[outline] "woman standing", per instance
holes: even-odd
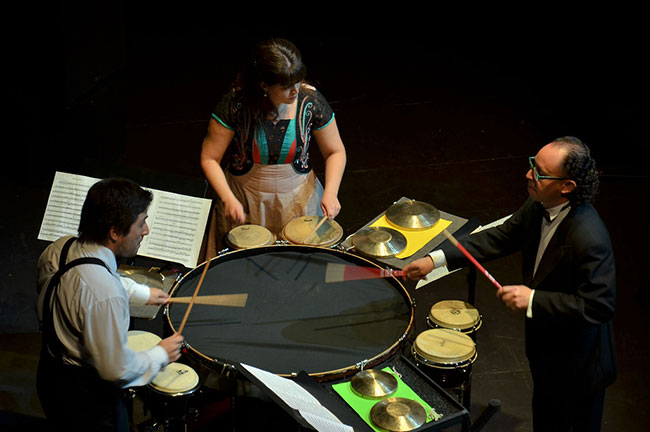
[[[239,74],[231,90],[214,109],[202,147],[201,165],[206,177],[218,196],[209,232],[207,259],[215,255],[225,234],[235,226],[245,223],[261,225],[278,234],[286,223],[297,216],[312,215],[327,216],[330,220],[337,216],[341,207],[337,197],[346,162],[346,154],[332,110],[323,96],[313,87],[303,82],[306,75],[306,68],[296,47],[285,39],[272,39],[257,44],[252,60],[244,71]],[[325,161],[325,188],[313,173],[310,161],[313,137]]]

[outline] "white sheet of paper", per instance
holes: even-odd
[[[139,250],[139,255],[180,263],[191,268],[196,266],[211,204],[209,199],[199,198],[147,188],[153,195],[153,200],[149,208],[147,221],[151,233],[144,238]],[[78,234],[78,227],[82,206],[88,191],[99,179],[72,174],[56,172],[38,238],[39,240],[54,241],[63,236]]]
[[[344,424],[326,408],[310,393],[292,380],[285,378],[246,364],[241,364],[262,383],[279,397],[290,407],[299,411],[303,418],[307,421],[319,431],[353,431],[351,427]]]

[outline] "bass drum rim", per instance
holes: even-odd
[[[318,381],[328,381],[347,376],[367,368],[380,364],[395,355],[412,333],[415,317],[415,308],[413,299],[408,291],[396,277],[383,279],[394,279],[393,287],[400,293],[409,309],[409,317],[407,326],[399,338],[383,351],[368,359],[361,359],[356,363],[345,367],[323,371],[309,372],[308,375]],[[207,271],[219,260],[231,257],[235,254],[262,253],[266,250],[271,251],[283,250],[304,251],[312,250],[321,251],[330,254],[339,254],[364,263],[365,265],[383,268],[379,265],[361,256],[329,247],[289,244],[291,245],[273,245],[228,251],[220,255],[202,263],[182,276],[175,284],[168,294],[172,297],[186,279],[195,274],[200,274],[206,264],[210,266]],[[224,359],[214,358],[206,355],[195,348],[189,342],[185,341],[184,346],[186,350],[185,355],[191,353],[200,363],[214,372],[227,376],[229,371],[237,370],[236,364],[241,362]],[[172,322],[169,311],[170,303],[164,306],[164,324],[173,333],[177,331]],[[276,373],[276,375],[289,378],[295,377],[295,372],[288,373]]]

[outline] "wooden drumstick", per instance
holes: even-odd
[[[185,325],[191,309],[193,305],[199,290],[201,286],[210,263],[208,259],[205,264],[202,274],[193,295],[191,300],[189,304],[177,333],[181,334],[183,330]]]
[[[327,218],[326,214],[319,222],[311,232],[307,235],[303,241],[303,243],[305,243],[306,244],[310,237],[315,234],[315,233],[322,225],[327,219]]]
[[[453,235],[449,233],[445,228],[442,233],[449,239],[451,243],[459,249],[478,269],[480,271],[498,288],[501,289],[502,287],[499,283],[469,252],[455,239]]]
[[[226,294],[222,295],[215,295],[197,296],[194,300],[194,304],[212,305],[219,306],[244,307],[246,303],[248,294]],[[167,301],[170,303],[189,303],[192,301],[192,297],[188,296],[189,297],[172,297]]]

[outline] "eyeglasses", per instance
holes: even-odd
[[[540,175],[537,169],[535,162],[535,157],[530,155],[529,160],[529,164],[534,176],[535,181],[538,181],[543,179],[550,180],[562,180],[569,179],[566,177],[556,177],[552,176]]]

